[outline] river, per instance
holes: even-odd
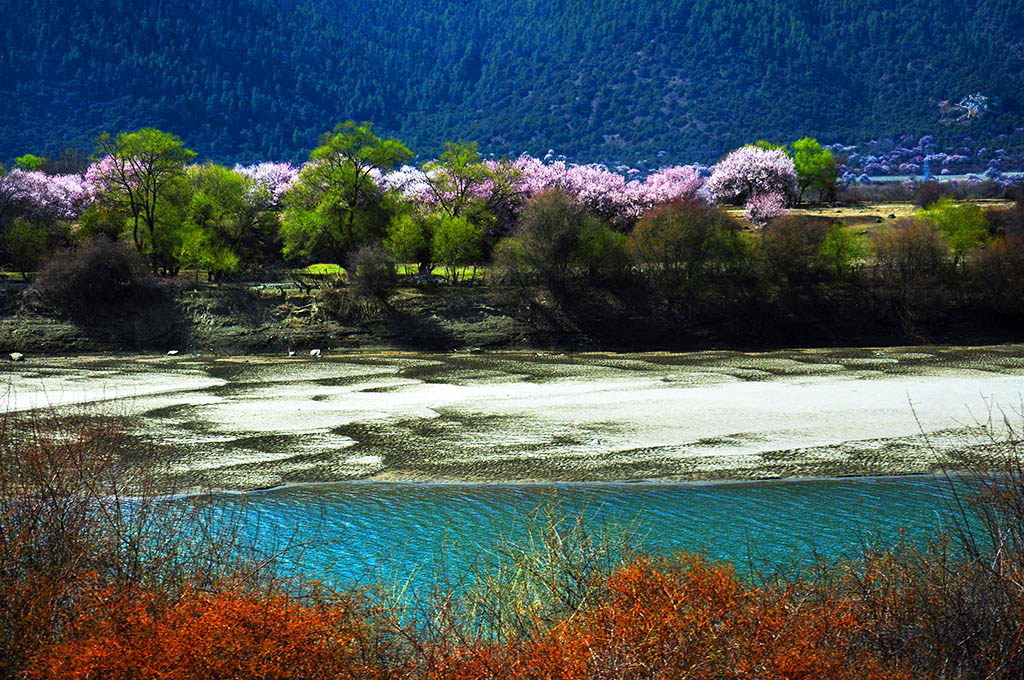
[[[243,497],[269,538],[317,527],[331,540],[304,556],[306,570],[334,569],[333,576],[349,580],[375,569],[406,576],[436,557],[445,542],[483,550],[496,535],[511,533],[537,507],[554,501],[604,527],[611,519],[633,525],[654,551],[707,549],[711,555],[744,563],[751,555],[774,564],[813,554],[838,557],[873,539],[921,538],[933,531],[946,508],[947,482],[931,474],[956,465],[956,455],[984,456],[987,435],[1001,436],[1003,414],[1016,424],[1024,390],[1024,346],[929,347],[639,354],[523,352],[462,353],[324,352],[324,356],[262,357],[166,356],[49,358],[5,365],[6,411],[28,413],[41,408],[116,415],[131,423],[131,454],[176,490],[206,489],[247,492],[225,497],[230,504]]]

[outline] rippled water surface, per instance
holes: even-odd
[[[228,497],[228,504],[245,503],[246,511],[259,517],[259,532],[269,541],[285,536],[299,542],[317,539],[292,565],[307,573],[318,573],[336,582],[383,579],[399,583],[411,578],[419,588],[429,583],[434,569],[474,566],[503,536],[521,543],[532,512],[555,503],[563,514],[584,516],[588,529],[596,533],[612,527],[636,531],[650,551],[663,554],[678,550],[703,551],[716,558],[734,561],[740,572],[808,561],[816,554],[828,559],[855,555],[860,546],[877,540],[891,546],[902,538],[921,540],[940,526],[948,513],[950,482],[938,476],[719,484],[543,484],[517,485],[349,483],[281,489]]]

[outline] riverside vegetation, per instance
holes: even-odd
[[[232,169],[209,163],[192,166],[193,154],[174,136],[151,128],[99,139],[99,159],[76,174],[48,175],[34,156],[0,177],[0,223],[5,267],[34,282],[24,295],[6,289],[0,345],[18,350],[29,336],[43,350],[178,348],[273,352],[309,341],[330,346],[377,343],[430,347],[544,345],[662,348],[999,340],[1013,339],[1021,326],[1024,277],[1024,209],[1019,188],[1009,183],[925,183],[872,187],[840,185],[837,158],[811,138],[784,147],[763,141],[734,150],[707,172],[691,166],[671,166],[635,180],[601,166],[546,162],[527,156],[495,162],[481,158],[474,144],[450,143],[437,160],[412,168],[410,151],[397,140],[377,137],[369,124],[349,122],[324,135],[304,167],[270,163]],[[887,199],[915,200],[921,209],[843,222],[827,204],[868,198],[867,190]],[[281,289],[230,291],[231,281],[285,281],[303,291],[298,297]],[[201,275],[228,288],[196,300]],[[208,332],[226,315],[235,329],[226,336]],[[982,207],[973,197],[1001,198]]]
[[[473,573],[437,574],[434,590],[411,600],[381,580],[350,591],[279,569],[279,558],[304,549],[282,535],[275,546],[249,542],[244,511],[219,515],[215,496],[172,497],[118,453],[125,430],[119,421],[93,413],[59,416],[37,413],[2,421],[0,434],[0,678],[560,678],[909,678],[1018,678],[1024,670],[1024,590],[1024,471],[1020,433],[1012,428],[986,442],[1000,464],[963,479],[969,495],[956,497],[950,526],[924,545],[866,546],[856,558],[795,572],[738,577],[731,567],[696,555],[648,556],[629,530],[588,531],[581,522],[552,508],[536,517],[530,537],[518,545],[497,541],[486,566]]]

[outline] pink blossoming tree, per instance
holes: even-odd
[[[745,146],[731,152],[716,164],[706,185],[706,190],[713,201],[719,203],[744,204],[755,196],[776,195],[788,206],[795,201],[798,194],[797,174],[792,160],[782,149],[766,149],[753,146]]]

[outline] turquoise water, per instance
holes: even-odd
[[[501,536],[522,542],[532,511],[554,503],[562,514],[581,517],[591,533],[617,527],[635,532],[648,551],[664,555],[678,550],[702,551],[714,558],[733,561],[739,571],[761,570],[807,562],[818,556],[829,559],[856,555],[862,545],[877,542],[891,546],[903,538],[919,542],[938,529],[949,515],[950,482],[938,476],[891,478],[862,478],[719,484],[542,484],[520,485],[349,483],[286,488],[226,497],[229,507],[242,502],[250,520],[249,530],[258,533],[267,544],[284,541],[307,543],[300,551],[285,555],[285,565],[339,584],[370,581],[411,582],[414,589],[429,583],[438,569],[454,573],[486,556]]]

